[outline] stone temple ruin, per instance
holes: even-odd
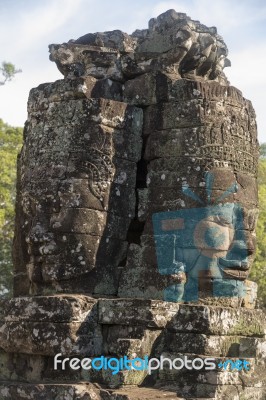
[[[256,285],[247,279],[255,253],[255,228],[258,212],[257,181],[258,144],[254,109],[237,88],[231,87],[222,69],[230,64],[226,45],[214,27],[209,28],[181,13],[171,10],[150,21],[148,29],[136,31],[131,35],[118,31],[90,34],[67,43],[49,45],[50,59],[55,62],[65,79],[43,84],[31,90],[28,103],[28,118],[25,125],[23,147],[19,157],[14,248],[14,297],[5,303],[0,326],[0,399],[29,399],[121,400],[154,399],[265,399],[265,329],[263,312],[256,308]],[[163,369],[154,369],[150,375],[146,369],[122,369],[116,374],[110,369],[71,369],[69,363],[54,370],[54,358],[59,352],[62,358],[137,358],[152,357],[185,360],[214,358],[216,369],[171,368],[166,360]],[[227,360],[240,360],[249,362],[249,368],[224,368]]]

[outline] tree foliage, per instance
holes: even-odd
[[[266,143],[262,143],[260,146],[260,156],[263,160],[264,159],[266,158]]]
[[[258,300],[262,306],[266,307],[266,160],[262,156],[259,163],[259,173],[258,177],[259,191],[259,205],[260,211],[257,226],[256,232],[257,236],[257,246],[256,257],[251,271],[250,278],[251,279],[258,283]]]
[[[7,125],[0,118],[0,158],[1,162],[0,173],[0,294],[2,294],[11,288],[12,272],[12,265],[11,252],[14,227],[14,215],[15,193],[16,171],[16,165],[17,155],[21,147],[22,141],[22,128],[14,128]]]
[[[11,81],[17,73],[19,73],[23,71],[20,69],[16,69],[16,68],[13,64],[9,62],[3,61],[1,65],[0,70],[2,75],[2,79],[4,80],[0,80],[0,85],[4,85],[7,81]]]

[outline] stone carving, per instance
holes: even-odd
[[[197,21],[193,21],[186,14],[170,11],[149,22],[149,29],[136,30],[131,36],[118,30],[109,32],[84,35],[76,40],[71,40],[66,44],[50,46],[51,60],[55,61],[60,71],[65,77],[92,76],[96,78],[108,78],[122,81],[148,72],[161,71],[187,78],[211,80],[216,80],[220,82],[227,82],[223,72],[223,68],[229,66],[230,62],[227,58],[228,50],[222,38],[218,35],[215,27],[208,28]]]
[[[222,199],[223,203],[241,204],[243,208],[243,224],[235,232],[247,249],[241,265],[221,266],[222,258],[217,256],[218,272],[208,276],[212,280],[218,274],[220,279],[233,278],[232,290],[236,291],[237,281],[247,278],[254,252],[254,233],[257,210],[256,178],[258,149],[255,116],[251,103],[242,96],[241,92],[229,85],[222,70],[229,65],[226,46],[214,28],[208,28],[184,15],[171,10],[149,22],[149,28],[129,35],[119,31],[90,34],[61,45],[50,45],[51,58],[65,76],[65,80],[43,85],[31,91],[29,101],[29,117],[25,130],[25,142],[21,156],[21,175],[18,202],[18,217],[15,254],[24,249],[16,264],[16,270],[19,283],[17,293],[44,293],[52,291],[73,291],[77,286],[81,292],[109,294],[159,299],[164,299],[164,289],[170,285],[179,293],[170,299],[175,301],[184,299],[180,285],[184,284],[189,275],[187,261],[179,271],[175,266],[184,256],[176,256],[180,250],[173,248],[168,273],[159,267],[152,216],[159,212],[171,212],[212,204],[231,186],[235,189]],[[214,176],[211,198],[207,198],[205,177],[206,171]],[[203,200],[201,204],[187,196],[185,185]],[[236,233],[241,230],[248,232],[245,236]],[[232,237],[227,249],[237,240]],[[28,277],[22,285],[21,274]]]
[[[265,333],[263,311],[256,309],[256,284],[247,280],[255,252],[255,228],[258,211],[257,186],[256,180],[258,153],[255,113],[251,103],[226,80],[223,70],[229,64],[226,45],[213,27],[209,28],[181,13],[170,10],[149,22],[148,29],[136,31],[131,35],[118,31],[90,34],[67,43],[50,45],[50,57],[64,75],[64,79],[41,85],[30,92],[28,107],[29,114],[24,133],[24,144],[18,163],[16,226],[14,245],[14,298],[6,303],[0,315],[0,399],[76,399],[115,400],[192,398],[264,400],[265,396],[263,385]],[[155,357],[202,359],[212,356],[218,368],[212,371],[163,368],[148,375],[146,370],[124,370],[112,375],[112,370],[54,369],[54,357],[58,352],[64,357],[116,358]],[[251,371],[226,371],[218,367],[231,358],[248,359]]]

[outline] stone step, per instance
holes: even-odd
[[[102,353],[102,341],[101,328],[98,322],[97,300],[88,296],[76,295],[56,295],[54,296],[26,297],[14,298],[6,302],[4,313],[5,315],[4,322],[0,327],[0,342],[3,349],[8,352],[12,352],[53,356],[58,353],[62,353],[66,355],[79,354],[96,355]]]
[[[169,400],[186,400],[186,399],[178,397],[175,391],[164,389],[165,388],[159,389],[139,387],[133,387],[129,387],[113,392],[111,399],[114,400],[164,400],[162,399]]]
[[[221,357],[223,358],[201,356],[190,354],[171,354],[163,353],[161,357],[163,357],[163,368],[154,371],[157,381],[159,385],[165,385],[169,384],[177,388],[191,384],[192,382],[199,385],[203,384],[218,385],[243,385],[246,387],[259,387],[263,386],[266,374],[265,363],[265,358],[261,360],[257,359],[241,358],[235,358]],[[211,369],[205,368],[205,361],[207,366],[210,366],[210,361],[215,364],[215,368]],[[187,367],[180,368],[187,361]]]
[[[200,333],[194,333],[172,332],[166,330],[161,333],[157,340],[156,347],[152,349],[156,356],[164,351],[171,353],[191,353],[215,357],[231,357],[254,358],[260,358],[265,357],[266,340],[265,338],[249,337],[238,335],[207,335]],[[131,348],[134,347],[132,343]],[[117,341],[117,347],[119,344]]]
[[[119,298],[117,299],[103,299],[99,300],[99,321],[101,324],[120,325],[145,325],[148,327],[166,327],[169,331],[178,332],[200,333],[210,335],[235,335],[261,337],[266,333],[266,322],[265,315],[262,310],[253,309],[223,307],[204,305],[196,305],[180,304],[156,300],[148,300],[125,298]]]
[[[3,313],[5,317],[5,321],[14,322],[28,321],[35,322],[53,322],[57,323],[74,322],[82,322],[97,318],[97,299],[88,296],[75,294],[75,295],[62,294],[62,295],[41,296],[31,297],[15,297],[5,302]]]
[[[49,296],[14,298],[5,304],[5,321],[12,323],[26,321],[33,323],[48,322],[62,323],[69,322],[95,322],[99,317],[99,323],[105,325],[140,325],[152,328],[162,328],[166,327],[169,331],[178,332],[200,333],[210,335],[234,335],[262,337],[266,331],[265,316],[262,310],[253,310],[242,308],[235,309],[215,306],[180,304],[156,300],[149,300],[129,298],[103,299],[94,299],[87,296],[61,295],[57,296]]]
[[[1,382],[0,380],[0,399],[3,400],[101,400],[105,398],[101,396],[101,390],[92,384],[88,383],[79,383],[71,384],[73,383],[61,384],[45,384],[39,383]]]
[[[102,389],[98,386],[88,383],[70,384],[42,384],[38,383],[30,384],[16,382],[12,383],[4,382],[0,382],[0,396],[1,400],[164,400],[187,400],[177,396],[176,392],[165,389],[142,388],[133,386],[122,390],[113,391]]]
[[[180,305],[179,311],[170,322],[167,327],[169,331],[184,332],[192,332],[213,335],[235,335],[246,336],[263,337],[266,331],[266,321],[264,312],[262,310],[254,309],[254,310],[242,308],[233,309],[235,308],[218,307],[214,306]]]
[[[266,340],[265,338],[223,335],[224,336],[214,335],[208,335],[193,333],[174,332],[155,330],[141,329],[140,326],[139,332],[143,336],[135,338],[130,336],[130,330],[127,337],[123,337],[119,336],[119,328],[126,328],[118,325],[110,327],[110,333],[108,332],[108,339],[105,343],[104,349],[106,354],[111,354],[121,358],[125,355],[132,358],[136,357],[143,357],[152,354],[157,357],[163,352],[174,353],[191,353],[201,355],[216,357],[226,357],[259,358],[265,358]]]
[[[240,386],[226,385],[217,387],[216,385],[198,385],[192,384],[183,388],[177,393],[176,390],[168,386],[157,388],[140,387],[132,386],[116,390],[106,390],[97,385],[82,382],[78,383],[57,384],[27,383],[13,382],[15,383],[5,382],[0,382],[0,396],[1,400],[164,400],[226,400],[265,400],[265,393],[262,388],[247,388]],[[180,392],[183,392],[182,396]]]
[[[194,354],[167,353],[165,352],[157,356],[158,360],[162,357],[163,369],[151,370],[150,375],[147,370],[120,370],[116,371],[115,368],[96,370],[86,370],[82,368],[75,370],[71,369],[68,362],[66,362],[64,371],[59,363],[57,371],[54,367],[53,357],[34,355],[5,353],[0,350],[0,379],[15,383],[16,381],[33,382],[40,381],[50,383],[78,382],[82,381],[98,383],[108,388],[117,389],[121,387],[129,387],[133,385],[141,385],[146,384],[152,380],[157,385],[170,385],[176,389],[188,386],[192,382],[198,385],[204,384],[217,385],[239,385],[243,384],[246,387],[259,387],[263,385],[265,374],[265,355],[261,354],[259,358],[245,358],[213,357]],[[174,362],[172,369],[168,360],[181,359],[187,357],[189,368],[193,359],[199,359],[195,362],[196,368],[201,364],[200,358],[203,362],[207,358],[212,358],[217,368],[210,370],[206,370],[204,365],[199,369],[180,368],[182,361],[178,360]],[[237,368],[230,370],[230,364],[225,366],[224,362],[230,360],[234,361],[239,360],[247,360],[249,370],[238,371]],[[133,359],[139,354],[127,358],[128,360]],[[154,360],[152,366],[156,365]],[[111,366],[115,366],[114,361]]]
[[[119,298],[115,299],[100,299],[98,304],[99,314],[99,324],[116,325],[140,325],[155,328],[162,328],[166,326],[168,322],[175,316],[179,309],[179,304],[176,303],[166,302],[159,300],[146,300],[135,298]]]
[[[201,384],[191,382],[185,386],[181,386],[177,389],[174,387],[169,386],[165,386],[160,387],[161,391],[167,389],[177,393],[178,398],[181,398],[185,400],[251,400],[265,400],[266,394],[265,387],[246,387],[243,385],[223,385]]]

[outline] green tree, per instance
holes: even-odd
[[[260,211],[257,226],[256,232],[257,236],[257,246],[256,257],[251,271],[250,278],[258,283],[258,300],[262,306],[266,307],[266,160],[262,156],[259,162],[258,186],[259,196],[259,205]]]
[[[22,128],[15,128],[5,124],[0,118],[0,158],[1,162],[0,173],[0,295],[10,291],[12,279],[12,260],[11,255],[14,225],[15,186],[16,178],[16,165],[17,155],[21,147],[22,141]]]
[[[265,157],[266,159],[266,143],[262,143],[260,146],[260,157],[264,159]]]
[[[17,73],[19,73],[23,71],[20,69],[16,69],[16,68],[13,64],[9,62],[3,61],[1,65],[0,70],[2,75],[2,79],[4,79],[0,81],[0,85],[4,85],[7,81],[11,81]]]

